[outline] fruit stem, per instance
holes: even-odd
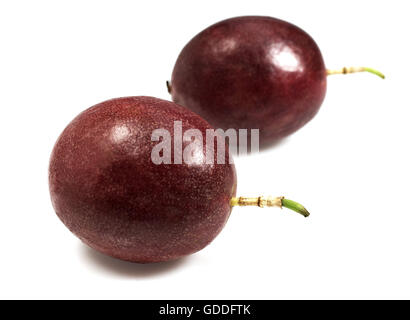
[[[167,89],[169,94],[171,94],[171,91],[172,89],[170,81],[166,81],[166,83]]]
[[[376,75],[382,78],[383,79],[385,79],[385,75],[379,71],[376,70],[371,68],[365,67],[348,67],[350,68],[345,67],[344,68],[337,70],[327,70],[327,75],[342,74],[347,74],[361,72],[368,72]]]
[[[258,206],[262,208],[266,206],[269,207],[274,207],[276,206],[281,208],[284,207],[294,211],[304,216],[304,217],[308,217],[310,214],[305,207],[298,203],[294,201],[287,199],[283,197],[278,197],[274,198],[269,196],[265,198],[261,196],[262,197],[257,197],[253,198],[249,197],[233,197],[230,202],[231,206]]]

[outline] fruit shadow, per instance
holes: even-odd
[[[279,140],[276,140],[272,142],[265,144],[260,145],[259,150],[260,152],[264,152],[274,149],[282,147],[288,143],[289,139],[290,138],[286,137]]]
[[[104,255],[89,247],[81,243],[80,250],[83,257],[94,266],[100,270],[118,276],[130,278],[143,278],[159,276],[174,271],[179,267],[187,263],[190,257],[187,257],[176,260],[166,262],[145,264],[140,264],[117,259]]]
[[[272,142],[265,144],[260,145],[259,148],[259,153],[263,153],[271,151],[273,149],[280,148],[287,144],[289,140],[288,136],[279,140],[276,140]],[[236,155],[240,157],[243,156],[248,156],[252,155],[251,149],[250,151],[248,148],[248,152],[241,154]],[[237,150],[239,150],[239,146],[237,146]]]

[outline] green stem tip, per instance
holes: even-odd
[[[310,214],[303,205],[291,200],[283,198],[282,201],[282,206],[289,209],[294,211],[304,216],[304,217],[308,217]]]
[[[364,69],[363,67],[364,71],[374,74],[382,78],[383,79],[385,79],[385,75],[379,71],[371,68],[364,67]]]

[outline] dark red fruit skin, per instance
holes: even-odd
[[[215,128],[260,129],[260,145],[266,146],[296,131],[314,117],[323,101],[326,90],[326,70],[320,50],[314,41],[306,32],[287,22],[270,17],[252,16],[243,16],[222,21],[207,28],[192,39],[184,48],[176,61],[171,80],[171,94],[174,101],[194,111],[203,117]]]
[[[182,121],[183,131],[192,128],[200,129],[205,135],[205,130],[211,128],[209,124],[196,114],[171,102],[149,97],[126,97],[107,101],[94,106],[77,116],[65,129],[56,143],[52,153],[49,169],[49,184],[52,202],[56,213],[66,226],[85,243],[102,253],[121,259],[140,263],[159,262],[178,258],[201,250],[215,238],[224,226],[231,212],[230,199],[236,194],[236,172],[233,164],[191,164],[154,164],[151,160],[151,149],[159,142],[151,140],[152,130],[160,128],[166,129],[173,135],[173,121]],[[206,147],[195,150],[199,155],[206,155]]]

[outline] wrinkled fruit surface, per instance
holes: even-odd
[[[66,226],[85,243],[102,253],[125,260],[142,263],[166,261],[190,254],[202,249],[216,237],[226,223],[231,211],[230,200],[236,191],[236,175],[234,165],[226,164],[222,165],[198,163],[182,164],[154,164],[151,160],[152,147],[160,142],[150,140],[153,129],[164,128],[173,135],[174,121],[182,121],[183,131],[192,128],[199,129],[204,135],[206,129],[211,128],[202,118],[188,110],[171,102],[149,97],[129,97],[110,100],[91,107],[75,118],[65,129],[56,143],[52,153],[49,170],[49,183],[52,202],[57,214]],[[193,149],[196,159],[203,159],[207,147]]]
[[[260,146],[269,145],[299,129],[315,116],[323,100],[326,90],[326,70],[320,50],[314,41],[306,32],[287,22],[270,17],[246,16],[222,21],[207,28],[192,39],[184,48],[176,61],[171,80],[171,94],[174,101],[192,110],[202,116],[214,127],[225,129],[231,128],[242,129],[260,129]]]

